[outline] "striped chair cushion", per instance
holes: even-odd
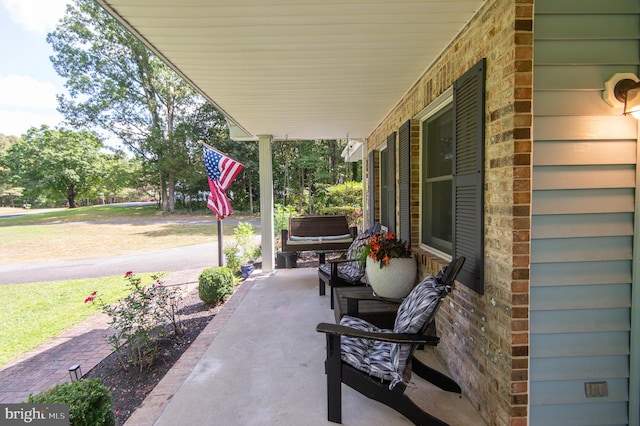
[[[402,380],[391,360],[390,353],[391,347],[396,344],[368,339],[341,336],[341,359],[356,368],[372,376],[391,381],[393,386]],[[345,316],[341,319],[340,324],[360,330],[372,332],[392,332],[389,330],[381,329],[359,318],[349,316]]]
[[[350,246],[345,257],[348,259],[358,259],[350,262],[345,262],[338,265],[338,277],[343,280],[348,281],[357,281],[364,276],[365,270],[365,264],[360,262],[359,260],[364,250],[364,246],[367,244],[370,232],[366,231],[359,234]],[[331,264],[322,264],[318,268],[327,275],[331,274]]]
[[[338,264],[337,269],[338,277],[343,280],[348,281],[357,281],[364,276],[364,271],[360,267],[357,262],[346,262],[343,264]],[[331,273],[331,264],[323,264],[319,266],[320,270],[328,275],[332,274]]]
[[[413,334],[418,333],[422,330],[426,323],[432,319],[440,299],[446,296],[448,290],[445,285],[440,284],[436,277],[432,276],[428,276],[415,288],[411,292],[399,307],[393,331],[396,333],[406,333]],[[411,351],[411,345],[400,345],[396,344],[391,349],[390,356],[400,372],[404,371],[407,359]]]
[[[366,339],[342,336],[341,341],[341,359],[350,365],[375,377],[390,381],[391,389],[403,380],[403,374],[413,345],[406,344],[397,344]],[[345,316],[341,319],[340,324],[364,331],[388,333],[390,332],[415,334],[421,331],[426,323],[431,319],[438,304],[439,299],[445,296],[447,292],[447,287],[439,283],[435,277],[429,276],[416,286],[399,307],[393,331],[379,328],[359,318]]]
[[[349,248],[347,252],[347,259],[356,259],[356,261],[347,263],[340,266],[349,266],[351,269],[347,272],[352,273],[357,273],[361,278],[364,274],[365,268],[365,263],[358,260],[361,258],[365,246],[368,242],[369,238],[369,232],[361,232],[356,238]]]

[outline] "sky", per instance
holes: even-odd
[[[62,117],[56,110],[57,105],[56,94],[64,92],[64,80],[57,75],[49,59],[54,52],[46,41],[46,34],[52,31],[57,23],[63,16],[68,0],[0,0],[0,133],[7,135],[20,136],[31,127],[39,127],[44,124],[54,128],[61,123]]]

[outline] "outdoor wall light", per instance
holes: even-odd
[[[71,366],[68,370],[70,375],[71,381],[77,381],[81,379],[82,377],[82,372],[79,364],[78,364]]]
[[[602,94],[603,98],[610,106],[615,107],[624,106],[623,114],[630,114],[635,118],[640,120],[640,82],[637,76],[631,73],[618,73],[605,82],[605,89]]]

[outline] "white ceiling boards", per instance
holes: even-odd
[[[484,0],[329,0],[156,0],[98,0],[108,11],[131,29],[168,63],[252,137],[267,133],[277,139],[327,139],[367,137],[423,72],[443,50],[482,4]]]

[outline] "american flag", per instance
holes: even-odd
[[[242,164],[211,149],[204,145],[204,162],[211,194],[208,197],[207,207],[216,213],[219,220],[231,214],[233,211],[228,198],[225,192],[238,174],[243,168]]]

